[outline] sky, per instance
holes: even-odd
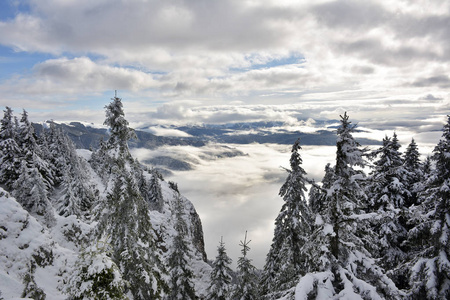
[[[17,113],[27,109],[31,120],[82,121],[101,125],[104,120],[104,108],[117,91],[123,102],[127,120],[134,127],[193,124],[268,121],[284,121],[290,126],[298,125],[299,120],[318,120],[337,119],[345,110],[357,124],[382,132],[396,130],[404,135],[403,143],[407,144],[413,135],[424,141],[436,142],[436,136],[427,134],[440,129],[450,109],[450,2],[446,0],[295,1],[291,0],[170,0],[166,1],[146,0],[2,0],[0,4],[0,107],[10,106]],[[275,158],[280,152],[288,165],[289,149],[248,147],[249,156],[263,164],[267,154]],[[212,164],[200,164],[197,171],[207,175]],[[261,226],[256,232],[270,236]],[[265,164],[280,166],[277,159]],[[199,183],[186,182],[185,187],[192,187]],[[193,195],[207,197],[204,190]],[[222,191],[222,185],[209,195]],[[165,135],[178,134],[166,129]],[[189,180],[177,175],[181,183]]]

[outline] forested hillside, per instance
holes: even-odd
[[[96,151],[76,150],[69,138],[53,126],[36,135],[25,110],[18,121],[10,108],[6,107],[1,123],[0,140],[1,148],[0,189],[0,290],[4,298],[23,297],[38,299],[145,299],[179,298],[186,299],[206,296],[211,268],[206,262],[201,221],[191,202],[181,195],[175,183],[165,181],[157,171],[145,167],[132,157],[128,148],[128,141],[134,134],[124,117],[121,100],[115,97],[106,108],[106,124],[110,129],[110,136]],[[180,280],[186,284],[179,285]]]
[[[236,273],[230,269],[231,259],[227,254],[223,240],[218,245],[218,253],[214,261],[207,263],[201,221],[191,202],[180,194],[176,182],[166,182],[161,174],[140,164],[130,153],[127,143],[135,134],[126,121],[120,98],[115,97],[106,108],[105,124],[109,129],[108,140],[100,142],[97,150],[76,149],[70,139],[58,128],[52,125],[36,135],[24,109],[19,120],[8,106],[4,111],[0,133],[0,298],[25,297],[36,299],[343,299],[450,299],[450,202],[450,115],[443,129],[443,135],[431,156],[422,162],[417,144],[412,140],[403,154],[395,132],[384,138],[381,146],[376,149],[363,148],[352,136],[356,126],[351,123],[347,114],[342,115],[337,133],[335,165],[325,165],[325,175],[321,182],[312,181],[302,166],[300,138],[293,144],[287,177],[278,194],[284,201],[275,223],[274,237],[263,270],[257,270],[252,264],[247,233],[241,242],[242,256],[238,258]]]

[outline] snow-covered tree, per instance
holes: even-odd
[[[150,209],[154,210],[161,211],[164,204],[162,194],[160,181],[160,177],[161,175],[155,169],[151,169],[151,174],[152,176],[149,182],[149,188],[147,200],[149,203]]]
[[[120,300],[124,300],[128,299],[125,294],[125,290],[127,283],[122,278],[119,268],[109,256],[111,254],[107,243],[101,242],[97,243],[82,250],[77,260],[71,275],[67,282],[61,288],[66,294],[70,295],[70,299],[77,300],[91,299]]]
[[[53,174],[48,162],[44,159],[42,150],[38,143],[36,134],[33,127],[31,123],[28,119],[28,114],[26,110],[23,110],[22,116],[20,121],[20,125],[16,136],[16,141],[17,141],[21,151],[21,160],[26,161],[28,168],[36,168],[42,176],[47,190],[50,190],[53,184]]]
[[[275,221],[275,229],[271,247],[268,253],[262,276],[261,283],[262,294],[266,297],[271,298],[278,297],[280,293],[289,289],[297,284],[299,277],[304,273],[303,263],[299,254],[303,246],[311,233],[313,220],[304,194],[306,190],[306,173],[301,166],[302,160],[299,151],[301,149],[299,139],[294,144],[291,151],[290,167],[286,181],[281,188],[279,195],[283,197],[284,203],[278,216]]]
[[[413,299],[450,299],[450,264],[449,260],[450,256],[450,116],[447,116],[447,122],[444,126],[442,138],[434,149],[432,158],[435,163],[435,167],[429,176],[426,182],[426,187],[419,195],[419,206],[413,208],[413,214],[412,223],[416,226],[408,232],[408,243],[411,248],[411,260],[408,265],[411,270],[410,283],[410,297]]]
[[[191,255],[185,238],[187,234],[187,226],[183,216],[185,215],[180,195],[175,192],[175,199],[176,197],[174,214],[175,220],[175,224],[174,228],[176,231],[171,247],[171,252],[168,260],[168,264],[171,280],[169,299],[174,300],[185,300],[196,299],[194,285],[192,281],[193,277],[193,272],[190,263]]]
[[[27,210],[32,215],[44,222],[46,225],[51,226],[54,221],[53,209],[48,197],[48,192],[43,177],[37,168],[33,164],[29,167],[24,159],[21,164],[21,165],[19,178],[14,182],[12,195],[16,198],[23,208]]]
[[[20,162],[20,149],[15,139],[16,130],[13,117],[11,108],[6,107],[4,111],[4,116],[0,123],[0,183],[4,184],[10,189],[19,176]]]
[[[404,160],[404,167],[408,173],[407,188],[411,194],[406,200],[406,206],[410,206],[414,204],[418,204],[417,201],[417,192],[420,187],[416,185],[424,178],[422,162],[420,160],[420,155],[417,144],[413,138],[405,151]]]
[[[400,147],[395,132],[393,138],[384,137],[382,148],[377,151],[380,155],[378,159],[374,163],[374,167],[367,190],[369,197],[369,212],[377,213],[377,217],[372,220],[372,225],[373,229],[378,235],[378,243],[372,249],[372,254],[379,259],[381,265],[398,286],[405,287],[405,281],[404,270],[397,269],[406,258],[406,254],[401,245],[406,238],[407,233],[406,224],[406,220],[409,219],[406,204],[411,197],[411,193],[408,189],[409,183],[410,173],[405,167],[401,154],[398,150]]]
[[[232,262],[231,258],[227,255],[225,245],[221,237],[221,240],[217,249],[218,253],[214,262],[213,263],[213,269],[211,275],[211,283],[209,287],[209,291],[207,299],[212,300],[225,300],[230,299],[230,294],[232,290],[231,281],[233,280],[231,275],[232,271],[229,266]]]
[[[250,249],[248,245],[252,240],[247,241],[247,232],[246,230],[244,241],[240,241],[240,245],[242,248],[241,252],[243,256],[239,257],[237,263],[237,282],[234,289],[232,299],[241,300],[253,300],[260,299],[259,295],[258,282],[258,277],[256,274],[256,268],[252,265],[251,260],[247,255]]]
[[[300,255],[304,256],[305,265],[304,269],[306,274],[301,278],[295,289],[295,299],[328,299],[332,298],[361,299],[398,299],[399,291],[378,265],[367,248],[368,244],[375,243],[376,237],[366,220],[374,215],[364,213],[367,200],[361,181],[365,179],[363,172],[356,167],[364,167],[366,163],[363,157],[364,151],[351,135],[355,127],[349,120],[347,114],[341,117],[341,125],[338,129],[335,176],[326,192],[328,206],[316,214],[314,230],[309,239],[302,249]]]
[[[135,172],[135,162],[128,150],[128,141],[132,132],[125,119],[120,98],[114,97],[110,105],[106,106],[106,119],[105,124],[110,126],[110,138],[92,159],[94,165],[98,166],[107,186],[106,202],[101,205],[99,221],[96,232],[97,239],[105,239],[112,247],[112,258],[122,272],[122,277],[130,283],[129,288],[135,300],[142,299],[158,299],[164,296],[166,285],[163,278],[164,272],[159,253],[155,243],[156,235],[152,227],[147,203],[140,192],[138,185],[138,176]]]

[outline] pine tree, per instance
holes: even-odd
[[[213,300],[225,300],[230,299],[231,285],[232,277],[231,275],[232,271],[229,266],[232,262],[231,258],[227,255],[225,245],[221,237],[221,240],[217,249],[218,253],[214,262],[213,263],[213,270],[211,274],[211,283],[208,289],[209,293],[206,299]]]
[[[410,173],[405,167],[401,154],[398,150],[400,147],[395,133],[393,139],[386,137],[383,140],[383,145],[381,149],[377,151],[380,155],[379,159],[374,162],[374,170],[371,174],[371,182],[368,187],[369,201],[369,212],[373,212],[377,213],[377,217],[372,222],[373,231],[377,233],[379,238],[377,243],[372,252],[375,257],[379,258],[380,264],[399,287],[404,287],[406,283],[404,274],[404,270],[398,269],[400,265],[406,258],[406,254],[401,245],[406,238],[407,233],[406,224],[408,217],[406,204],[411,197],[411,193],[408,189],[409,183]]]
[[[313,299],[346,298],[381,299],[379,298],[395,299],[399,298],[399,292],[392,281],[385,275],[367,249],[367,245],[375,242],[376,236],[368,225],[366,220],[374,216],[364,212],[367,200],[361,181],[365,180],[364,173],[354,167],[364,167],[366,163],[363,157],[364,151],[352,136],[355,126],[349,122],[347,114],[341,117],[341,124],[338,131],[335,173],[334,178],[326,192],[326,200],[329,204],[316,214],[314,230],[309,239],[302,249],[301,254],[305,263],[304,269],[306,274],[300,279],[295,291],[295,297]]]
[[[304,193],[306,190],[306,181],[305,177],[306,173],[301,166],[302,160],[299,151],[301,149],[299,139],[292,146],[290,162],[291,169],[287,170],[289,174],[285,182],[281,188],[279,195],[283,197],[284,203],[278,216],[275,221],[275,228],[274,235],[262,276],[261,285],[263,295],[270,298],[279,297],[280,293],[294,287],[299,278],[303,273],[303,265],[298,254],[311,233],[312,217]]]
[[[148,202],[150,207],[150,209],[160,211],[162,210],[164,204],[162,194],[160,180],[160,176],[161,176],[154,168],[151,172],[152,177],[151,178],[149,182]]]
[[[122,278],[119,268],[111,259],[108,255],[111,255],[109,245],[103,242],[98,242],[97,244],[86,248],[81,251],[77,260],[72,274],[67,283],[62,286],[62,290],[66,293],[70,295],[70,299],[77,300],[89,299],[122,300],[128,299],[125,294],[125,288],[127,284]]]
[[[169,299],[174,300],[183,300],[196,299],[194,286],[192,281],[193,277],[193,272],[189,264],[191,257],[190,252],[185,239],[187,232],[187,226],[184,220],[184,213],[180,195],[175,193],[176,200],[175,205],[175,226],[176,233],[173,240],[173,244],[171,246],[172,250],[168,260],[170,270],[171,282],[171,289]]]
[[[0,183],[5,184],[10,190],[12,187],[14,182],[18,179],[19,175],[20,163],[20,149],[15,139],[16,131],[11,108],[6,107],[4,111],[4,116],[0,123]]]
[[[47,190],[51,190],[53,183],[53,174],[51,169],[47,161],[43,157],[43,153],[41,148],[38,143],[36,134],[32,125],[28,119],[28,114],[26,110],[23,111],[18,130],[17,138],[18,144],[21,150],[21,159],[26,161],[28,168],[36,168],[42,176],[45,185]]]
[[[406,206],[409,207],[412,205],[417,205],[417,193],[419,188],[417,184],[422,181],[424,175],[422,169],[422,164],[420,160],[420,155],[417,144],[415,143],[414,139],[412,139],[406,150],[404,158],[404,166],[407,172],[408,172],[407,187],[411,194],[406,200]]]
[[[450,188],[450,116],[447,116],[447,122],[444,126],[442,138],[434,149],[432,158],[435,162],[435,168],[431,173],[426,182],[426,187],[419,195],[419,206],[414,208],[412,223],[416,226],[408,232],[408,241],[411,248],[411,260],[408,265],[412,272],[410,279],[410,285],[411,289],[410,297],[414,299],[450,299],[450,264],[449,260],[450,254]]]
[[[30,214],[39,219],[49,226],[53,225],[54,221],[53,209],[48,197],[48,194],[44,180],[41,174],[35,166],[28,167],[26,161],[22,161],[19,178],[14,182],[12,195],[16,198],[23,208],[27,210]]]
[[[122,272],[122,277],[130,283],[129,288],[135,300],[142,299],[158,299],[163,297],[166,287],[163,277],[164,271],[155,241],[156,237],[151,222],[147,204],[139,190],[138,183],[138,175],[135,171],[135,162],[128,149],[128,140],[132,135],[132,129],[128,128],[128,123],[125,119],[120,98],[114,97],[110,105],[106,106],[106,125],[110,126],[110,138],[96,154],[92,159],[94,164],[107,185],[107,199],[100,209],[101,213],[96,232],[97,238],[103,239],[107,238],[107,242],[112,245],[112,258]]]
[[[234,290],[233,295],[233,299],[240,300],[250,300],[259,299],[258,282],[258,278],[255,272],[256,268],[252,265],[251,260],[247,256],[250,249],[248,245],[252,240],[247,241],[247,232],[246,230],[244,241],[240,241],[240,245],[242,248],[241,252],[243,256],[239,257],[237,263],[237,283]]]

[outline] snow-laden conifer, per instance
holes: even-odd
[[[11,108],[6,107],[4,111],[4,116],[0,122],[0,183],[4,184],[10,189],[19,176],[20,162],[20,150],[19,146],[16,141],[16,130]]]
[[[187,230],[187,225],[184,219],[185,214],[180,195],[176,192],[174,192],[176,198],[174,210],[175,223],[174,228],[176,232],[172,244],[169,249],[170,253],[168,260],[168,265],[170,276],[170,288],[169,299],[174,300],[191,300],[196,299],[195,291],[193,281],[193,272],[190,266],[191,254],[186,240]]]
[[[395,132],[393,138],[385,137],[383,140],[383,146],[378,151],[379,157],[374,163],[374,169],[371,174],[367,191],[369,198],[369,202],[368,211],[378,215],[372,221],[372,228],[374,232],[378,234],[378,239],[376,244],[372,248],[372,254],[379,259],[380,264],[399,287],[405,287],[406,285],[404,270],[398,268],[406,258],[405,250],[401,246],[407,235],[406,222],[409,219],[408,214],[407,205],[412,193],[408,190],[410,173],[405,167],[404,162],[399,151],[400,146]]]
[[[90,246],[81,251],[69,278],[67,282],[61,288],[66,294],[70,295],[70,299],[77,300],[91,299],[118,300],[127,300],[125,293],[125,288],[128,284],[122,278],[121,273],[118,267],[110,257],[110,253],[111,249],[107,243],[100,241],[95,244]]]
[[[115,97],[106,108],[106,117],[105,124],[110,126],[110,138],[92,159],[103,177],[107,186],[106,202],[101,205],[100,214],[96,237],[100,239],[105,239],[112,247],[112,259],[120,268],[123,278],[130,283],[129,288],[135,300],[144,299],[158,299],[163,297],[166,285],[163,279],[164,272],[160,257],[155,241],[155,233],[152,227],[147,203],[140,192],[138,185],[138,177],[135,171],[135,162],[128,150],[128,141],[133,131],[128,127],[128,123],[125,119],[120,98]]]
[[[444,126],[442,138],[434,149],[432,158],[435,163],[435,169],[432,170],[426,182],[425,188],[419,195],[419,206],[413,208],[413,217],[411,223],[416,226],[408,232],[408,243],[411,248],[411,260],[408,266],[411,270],[410,283],[411,290],[410,297],[414,299],[450,299],[450,293],[450,199],[450,116],[447,116],[447,122]]]
[[[209,287],[209,293],[206,299],[213,300],[226,300],[230,299],[231,295],[230,294],[232,290],[231,282],[232,280],[232,271],[229,266],[232,262],[231,258],[227,255],[225,245],[221,237],[221,240],[217,249],[218,253],[213,263],[213,269],[211,275],[211,283]]]
[[[360,299],[398,299],[400,293],[392,281],[388,278],[367,249],[367,245],[375,242],[376,236],[371,230],[366,220],[374,216],[364,212],[367,198],[361,183],[365,178],[363,172],[355,167],[364,167],[366,163],[363,157],[364,151],[351,135],[355,127],[348,119],[345,113],[341,118],[341,125],[338,129],[335,176],[326,192],[328,206],[316,213],[314,230],[309,239],[302,249],[300,255],[304,256],[306,274],[301,278],[295,289],[295,299],[329,299],[333,298]]]
[[[303,263],[299,254],[302,247],[306,242],[311,233],[312,217],[304,194],[306,190],[306,173],[301,166],[302,160],[299,151],[301,149],[299,139],[294,144],[291,151],[290,167],[286,181],[281,188],[279,194],[283,198],[284,203],[275,221],[275,229],[271,247],[268,254],[262,275],[261,284],[262,294],[268,298],[274,298],[280,296],[281,293],[295,286],[299,278],[304,272]]]
[[[408,173],[407,184],[407,188],[411,194],[407,199],[406,206],[417,205],[417,194],[420,188],[420,182],[424,179],[423,165],[420,159],[420,155],[418,147],[414,139],[412,139],[405,152],[404,157],[404,167]]]

